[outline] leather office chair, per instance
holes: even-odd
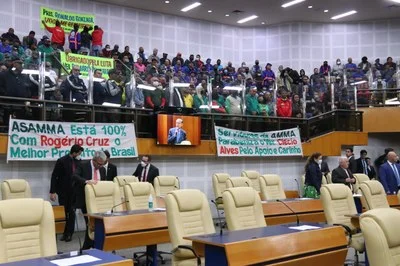
[[[383,208],[379,209],[373,209],[362,214],[360,218],[360,226],[364,236],[369,262],[371,266],[393,266],[400,265],[400,231],[398,228],[398,221],[400,221],[400,210],[389,208]]]
[[[241,174],[242,177],[246,177],[250,179],[251,181],[252,187],[258,192],[260,192],[261,191],[260,186],[260,176],[259,172],[250,170],[243,170]]]
[[[326,176],[327,182],[327,184],[332,184],[332,175],[330,171],[329,174],[328,172]]]
[[[222,194],[223,192],[226,188],[226,182],[229,177],[230,179],[230,175],[226,173],[214,173],[212,177],[213,188],[215,199],[217,210],[221,210],[223,209]]]
[[[368,181],[370,180],[368,176],[367,175],[358,173],[359,174],[353,174],[354,178],[355,176],[356,182],[354,185],[355,186],[354,188],[354,192],[356,193],[360,193],[359,188],[360,190],[360,186],[363,182]]]
[[[116,176],[113,180],[114,183],[118,184],[119,189],[120,191],[121,199],[125,199],[124,188],[125,185],[134,182],[139,182],[138,177],[132,176]]]
[[[32,197],[29,183],[27,181],[23,179],[7,179],[9,180],[4,180],[1,185],[2,199],[5,200],[9,199],[26,198],[30,198]]]
[[[102,213],[112,211],[122,211],[122,205],[116,206],[121,203],[121,199],[120,192],[119,188],[117,184],[111,181],[99,181],[96,185],[88,184],[85,187],[85,200],[88,213]],[[94,237],[94,233],[93,229],[89,227],[89,236],[93,241]],[[113,209],[114,205],[116,207]]]
[[[176,266],[199,265],[200,259],[191,248],[191,242],[182,238],[182,237],[215,233],[215,230],[209,205],[205,194],[199,190],[193,189],[185,189],[181,190],[176,190],[167,194],[165,199],[166,205],[167,220],[170,238],[173,249],[172,265]]]
[[[390,208],[387,198],[387,196],[383,186],[379,181],[375,180],[367,180],[369,181],[364,181],[360,186],[360,190],[363,196],[364,202],[366,203],[364,207],[368,210],[380,208]]]
[[[157,208],[156,197],[153,186],[152,187],[151,183],[145,182],[134,182],[126,185],[125,184],[124,191],[126,196],[126,200],[128,200],[127,204],[127,210],[133,210],[148,209],[148,200],[150,195],[152,195],[153,199],[153,208]]]
[[[229,230],[237,230],[253,228],[266,226],[261,200],[259,194],[251,187],[236,187],[234,188],[229,188],[223,192],[223,196],[225,216],[227,225]]]
[[[12,199],[5,201],[0,201],[0,263],[10,262],[30,259],[48,256],[52,256],[57,254],[54,214],[50,203],[41,199],[25,198],[27,199]]]
[[[363,235],[352,225],[350,217],[346,217],[346,215],[357,214],[356,208],[352,193],[349,187],[343,184],[328,184],[321,187],[321,198],[326,219],[327,223],[333,225],[339,225],[343,227],[346,231],[349,239],[348,244],[351,247],[355,249],[355,260],[358,264],[358,252],[364,252],[365,248]]]
[[[261,191],[264,199],[267,200],[286,199],[286,196],[283,187],[281,179],[279,175],[273,174],[265,174],[267,175],[262,175],[260,178]]]
[[[246,177],[231,177],[226,180],[226,188],[241,187],[252,187],[252,183],[250,179]]]
[[[159,197],[164,197],[167,193],[171,191],[180,189],[180,185],[179,180],[177,176],[159,176],[155,178],[153,183],[156,196]]]

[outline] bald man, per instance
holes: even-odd
[[[387,155],[387,162],[386,162],[380,166],[379,171],[379,175],[380,181],[382,184],[387,194],[397,194],[400,184],[400,167],[398,163],[397,162],[398,158],[396,153],[394,151],[390,151]]]
[[[353,191],[352,187],[356,180],[353,175],[351,171],[349,169],[349,162],[348,158],[342,156],[339,160],[339,167],[335,168],[332,172],[332,182],[335,183],[341,183],[347,185]]]
[[[186,131],[182,129],[183,125],[183,120],[180,118],[179,117],[176,121],[176,127],[169,129],[168,136],[168,144],[171,144],[176,145],[174,144],[179,144],[187,139],[186,136]]]

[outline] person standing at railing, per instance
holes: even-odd
[[[97,56],[99,56],[102,50],[102,46],[103,30],[97,25],[94,26],[94,30],[92,33],[92,55]]]
[[[87,88],[83,80],[79,77],[80,73],[80,68],[77,64],[72,67],[71,75],[70,75],[65,79],[61,85],[61,90],[63,97],[64,101],[80,103],[86,103],[87,99]]]
[[[84,47],[90,50],[91,46],[92,36],[89,32],[90,31],[94,28],[86,26],[85,26],[84,27],[81,33],[81,47]]]
[[[277,99],[277,116],[280,117],[284,117],[288,118],[292,116],[292,102],[288,96],[289,93],[288,92],[286,88],[285,89],[281,89],[281,97]]]
[[[332,74],[334,76],[342,76],[343,74],[343,66],[340,59],[338,58],[336,61],[336,63],[334,67],[333,65]]]
[[[104,102],[117,105],[122,105],[122,98],[124,90],[123,88],[122,77],[121,72],[115,69],[112,69],[108,71],[109,79],[104,83],[105,89],[105,95]],[[113,123],[118,123],[120,119],[119,109],[108,108],[106,115],[105,113],[106,122]]]
[[[43,40],[43,44],[38,47],[38,51],[43,54],[45,54],[45,58],[46,62],[50,62],[53,66],[53,56],[55,51],[53,47],[52,48],[51,43],[48,37],[44,37]]]
[[[68,38],[69,40],[69,47],[72,53],[78,53],[79,49],[80,51],[81,43],[81,35],[78,30],[79,30],[79,26],[76,22],[73,27],[73,29],[70,33]]]
[[[57,48],[61,50],[62,51],[64,51],[65,37],[65,33],[63,29],[59,20],[57,20],[55,24],[55,27],[50,27],[44,22],[46,21],[42,21],[42,24],[45,26],[46,30],[52,33],[51,42],[57,44]]]
[[[247,95],[245,96],[246,108],[246,115],[256,115],[260,114],[259,103],[258,104],[257,93],[257,88],[255,87],[251,87]]]

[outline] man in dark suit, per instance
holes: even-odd
[[[387,194],[397,194],[400,184],[400,167],[398,163],[397,162],[397,156],[395,152],[394,151],[390,151],[387,155],[387,162],[381,165],[379,169],[379,175],[380,181],[382,184]]]
[[[182,127],[183,127],[183,120],[179,118],[176,121],[176,127],[172,128],[169,129],[168,136],[168,144],[179,144],[187,139],[186,132]]]
[[[75,196],[74,207],[81,209],[82,213],[85,214],[87,213],[85,198],[85,184],[91,184],[96,185],[98,181],[102,181],[106,180],[106,176],[104,167],[103,167],[107,159],[107,158],[103,151],[96,151],[92,159],[88,161],[83,162],[77,167],[72,177],[74,185],[74,194]],[[88,228],[86,228],[85,240],[82,249],[90,249],[93,245],[93,241],[89,237],[88,232]],[[86,226],[88,223],[88,219],[85,215]]]
[[[113,181],[114,177],[116,177],[118,175],[117,172],[117,166],[111,163],[110,160],[110,154],[108,150],[105,150],[104,152],[107,158],[106,165],[105,163],[104,167],[106,174],[106,180],[111,181]]]
[[[367,163],[368,176],[370,179],[371,180],[377,177],[377,175],[374,167],[373,167],[371,159],[368,157],[365,158],[365,159]]]
[[[347,157],[349,162],[349,166],[348,169],[353,173],[355,173],[357,171],[357,167],[356,162],[354,156],[353,150],[352,148],[348,148],[347,150],[346,148],[346,157]]]
[[[332,182],[335,183],[341,183],[347,185],[353,192],[353,185],[356,181],[356,180],[353,175],[349,168],[349,162],[348,158],[339,158],[339,167],[335,168],[332,172]]]
[[[148,182],[152,184],[153,184],[154,178],[158,176],[159,176],[159,169],[153,165],[151,163],[151,156],[149,155],[143,155],[142,158],[141,162],[137,167],[133,175],[134,176],[138,177],[140,182]]]
[[[367,151],[365,150],[361,150],[360,153],[360,158],[358,159],[356,159],[356,169],[357,169],[355,173],[361,173],[366,175],[371,179],[375,177],[376,173],[375,174],[375,170],[370,164],[370,159],[368,162],[367,157]]]
[[[79,145],[73,145],[70,150],[70,153],[58,159],[54,167],[51,178],[50,193],[50,201],[56,201],[58,195],[58,201],[60,205],[64,206],[65,215],[66,221],[64,231],[62,236],[60,240],[63,241],[70,242],[71,241],[75,226],[75,212],[72,203],[73,198],[72,197],[72,176],[79,163],[80,156],[84,149]]]
[[[323,157],[322,163],[321,161],[320,169],[323,175],[326,176],[330,171],[328,164],[325,157],[324,159]]]

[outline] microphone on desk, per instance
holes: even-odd
[[[215,205],[217,212],[217,214],[220,226],[220,235],[224,234],[223,233],[223,225],[222,220],[219,213],[218,206],[217,202],[215,200],[211,200],[211,202]],[[216,199],[216,200],[220,199],[223,197],[219,197],[217,198]]]
[[[298,214],[283,201],[279,199],[276,200],[276,201],[281,203],[285,205],[296,217],[296,223],[298,227],[299,225],[299,219]]]
[[[78,254],[81,255],[82,255],[82,250],[83,248],[81,240],[79,235],[77,234],[75,235],[78,237],[79,245],[79,250]],[[75,222],[76,230],[78,230],[78,223],[76,213],[76,209],[74,210],[75,212]]]
[[[114,208],[118,207],[119,206],[126,203],[129,203],[129,200],[126,200],[122,202],[113,206],[111,209],[111,214],[114,213]]]
[[[299,197],[300,199],[302,197],[301,192],[301,188],[299,183],[297,179],[296,178],[294,179],[297,185],[297,186]]]

